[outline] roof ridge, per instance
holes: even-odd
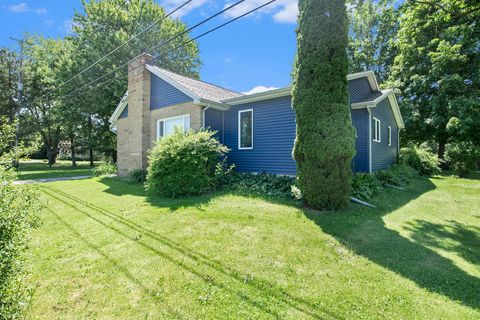
[[[159,71],[162,71],[163,70],[174,74],[188,79],[200,82],[213,86],[226,91],[243,96],[244,94],[220,86],[209,82],[197,79],[174,72],[168,69],[163,68],[155,65],[151,65],[154,67],[161,70]]]

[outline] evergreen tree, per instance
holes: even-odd
[[[297,58],[294,72],[293,105],[296,112],[297,134],[293,154],[297,164],[297,174],[300,188],[304,198],[311,207],[318,209],[338,209],[346,206],[349,198],[351,179],[351,162],[354,155],[354,131],[351,121],[347,83],[348,59],[347,60],[348,28],[347,15],[344,0],[299,0],[299,17],[297,35]]]

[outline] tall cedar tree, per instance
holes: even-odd
[[[297,164],[297,174],[303,197],[310,206],[317,209],[339,209],[346,206],[349,198],[351,181],[351,162],[354,155],[354,131],[351,121],[347,83],[348,60],[346,51],[348,40],[347,14],[344,0],[299,0],[300,12],[297,33],[297,58],[294,72],[293,107],[296,113],[297,133],[293,154]]]

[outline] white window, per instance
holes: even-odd
[[[392,144],[392,130],[390,126],[388,126],[388,145],[391,146]]]
[[[187,131],[190,127],[190,115],[182,115],[180,116],[157,120],[157,140],[164,136],[165,136],[174,132],[175,128],[179,128],[180,130]]]
[[[238,112],[238,149],[253,149],[253,109],[246,110],[242,110]]]
[[[378,119],[374,117],[373,116],[374,124],[374,130],[373,141],[377,142],[381,142],[381,121]]]

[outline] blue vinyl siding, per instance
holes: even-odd
[[[165,107],[188,102],[192,101],[192,98],[191,98],[185,94],[157,76],[151,74],[151,91],[150,110],[159,109]]]
[[[369,172],[369,114],[367,109],[358,109],[354,110],[351,110],[352,120],[353,125],[356,130],[356,137],[355,144],[356,154],[353,160],[352,169],[355,172]]]
[[[269,100],[245,104],[236,106],[232,106],[230,110],[225,111],[224,126],[224,144],[231,149],[228,155],[228,161],[236,166],[236,170],[240,172],[263,172],[292,175],[296,174],[296,164],[292,157],[292,151],[296,134],[295,115],[291,105],[291,97],[282,97]],[[253,149],[249,150],[238,150],[238,110],[253,109]]]
[[[357,102],[365,98],[371,94],[372,93],[372,89],[368,80],[366,76],[361,78],[355,79],[348,82],[348,88],[350,96],[350,102],[353,103]]]
[[[128,105],[127,105],[122,112],[119,117],[119,119],[126,118],[128,117]]]
[[[205,111],[205,129],[208,129],[213,131],[217,131],[217,134],[215,136],[222,144],[223,142],[223,121],[224,111],[223,111],[210,108],[206,110]]]
[[[381,142],[372,141],[372,171],[375,171],[388,168],[390,166],[396,161],[398,149],[398,129],[393,112],[390,105],[389,99],[386,98],[378,104],[377,107],[371,109],[372,119],[372,140],[374,135],[374,127],[373,116],[381,121]],[[388,126],[392,127],[392,142],[391,146],[388,145]]]

